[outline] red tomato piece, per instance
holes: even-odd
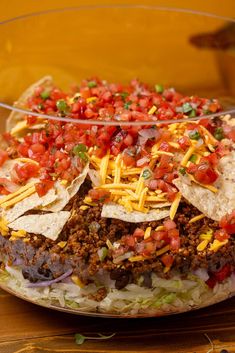
[[[19,164],[15,164],[15,165],[13,169],[16,174],[16,179],[15,181],[13,176],[13,181],[17,182],[19,183],[24,182],[29,179],[38,175],[39,170],[39,166],[33,163],[28,162],[20,166]]]
[[[161,256],[161,260],[163,264],[167,267],[171,267],[174,261],[174,257],[172,255],[168,254],[165,254]]]
[[[159,231],[154,231],[151,233],[151,237],[155,240],[158,241],[165,240],[167,237],[167,231],[163,230]]]
[[[233,212],[222,217],[222,218],[219,224],[221,228],[222,228],[229,234],[235,234],[235,209]]]
[[[143,229],[139,228],[136,228],[133,234],[133,236],[137,238],[141,238],[144,237],[144,233],[145,233]]]
[[[54,182],[51,180],[43,180],[40,182],[35,184],[36,191],[40,197],[41,197],[47,194],[48,191],[54,186]]]
[[[216,240],[217,238],[217,240],[222,242],[228,239],[229,239],[230,235],[227,233],[225,229],[220,229],[216,231],[215,230],[214,236]]]
[[[193,166],[189,165],[191,166],[186,170],[190,173],[191,172],[194,176],[197,181],[204,184],[212,184],[217,180],[218,176],[218,175],[215,171],[210,165],[210,163],[203,161],[196,165]]]
[[[0,149],[0,168],[2,166],[9,157],[7,152],[3,150]]]
[[[181,149],[185,150],[188,149],[189,146],[191,145],[190,140],[188,136],[183,136],[178,139],[179,146],[180,144]]]
[[[169,219],[167,220],[166,220],[163,222],[164,226],[166,229],[168,231],[176,228],[176,224],[173,220]]]
[[[91,189],[93,190],[89,190],[88,194],[94,202],[95,201],[104,203],[110,201],[110,196],[111,196],[110,192],[102,189]]]
[[[230,276],[231,272],[231,268],[230,264],[225,264],[220,270],[214,273],[214,275],[216,278],[218,282],[222,282],[225,279]]]

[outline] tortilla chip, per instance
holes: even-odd
[[[55,194],[55,189],[50,189],[47,194],[41,197],[39,197],[37,193],[35,193],[14,205],[13,207],[8,210],[4,211],[3,214],[4,217],[8,222],[12,222],[16,219],[21,216],[28,211],[36,208],[40,206],[45,206],[53,202],[57,197],[56,192]]]
[[[165,218],[169,216],[169,209],[161,209],[151,210],[147,213],[144,213],[137,211],[128,212],[122,205],[120,205],[113,203],[106,203],[108,204],[104,204],[102,210],[101,217],[109,218],[113,218],[128,222],[135,223],[150,221],[154,221],[159,220]]]
[[[52,76],[46,76],[41,79],[26,89],[26,90],[19,98],[17,102],[13,105],[19,108],[25,109],[25,102],[26,104],[28,98],[31,97],[37,87],[42,85],[46,89],[50,90],[53,86]],[[10,131],[15,128],[16,124],[22,121],[23,120],[25,115],[19,112],[12,111],[7,120],[6,125],[6,131]]]
[[[213,192],[203,187],[192,182],[186,183],[185,181],[185,177],[181,176],[173,181],[174,184],[179,190],[182,194],[184,198],[188,201],[205,215],[210,218],[218,222],[225,214],[230,213],[235,209],[235,152],[231,152],[230,154],[222,158],[219,163],[218,167],[220,174],[215,186],[219,189],[217,193],[213,193]]]
[[[70,216],[70,212],[66,211],[60,211],[62,212],[43,214],[36,214],[23,216],[19,218],[13,222],[9,224],[9,227],[15,230],[24,230],[29,233],[40,234],[52,240],[56,240],[61,231],[68,220]]]
[[[73,180],[71,184],[67,187],[63,186],[58,180],[55,184],[55,186],[57,197],[56,201],[52,203],[46,207],[43,208],[43,210],[55,212],[61,211],[67,204],[72,197],[79,191],[80,187],[83,183],[84,182],[88,172],[89,166],[88,162],[87,164],[84,168],[81,174]]]

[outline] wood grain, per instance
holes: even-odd
[[[26,302],[0,291],[0,353],[60,353],[86,352],[95,353],[120,352],[173,353],[206,353],[212,347],[204,334],[207,333],[212,340],[215,346],[214,352],[218,353],[223,349],[227,349],[230,353],[235,352],[235,298],[226,301],[208,308],[189,313],[160,318],[138,319],[110,319],[75,316],[42,308]],[[98,332],[106,334],[117,332],[112,339],[105,341],[86,341],[81,347],[75,344],[74,336],[75,332],[93,336]]]

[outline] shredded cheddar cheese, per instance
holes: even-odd
[[[110,158],[109,151],[101,160],[100,165],[100,169],[101,183],[104,184],[106,180],[108,166],[109,160],[109,156]]]
[[[71,279],[74,283],[75,284],[79,286],[81,288],[83,288],[85,285],[78,276],[74,275],[73,276],[72,274]]]
[[[37,165],[38,165],[40,164],[36,161],[29,158],[21,157],[14,159],[18,162],[27,163],[31,163]]]
[[[173,220],[176,214],[181,198],[181,194],[182,193],[178,192],[171,206],[170,211],[170,219]]]
[[[22,131],[28,128],[29,127],[27,123],[27,120],[21,120],[23,121],[19,121],[11,130],[11,133],[13,136]]]
[[[82,205],[78,208],[82,210],[86,210],[90,207],[87,205]]]
[[[2,208],[6,209],[12,206],[21,201],[27,197],[31,195],[36,192],[36,190],[35,186],[33,186],[31,187],[26,189],[24,192],[17,196],[12,199],[12,198],[8,201],[2,202],[1,205]]]
[[[150,115],[154,114],[157,109],[158,108],[154,105],[149,109],[148,114]]]
[[[226,245],[228,243],[228,239],[224,240],[225,241],[220,241],[216,239],[215,239],[211,245],[210,246],[209,250],[216,252],[224,245]]]
[[[198,221],[199,220],[203,219],[205,216],[206,215],[202,214],[197,216],[196,216],[190,219],[189,222],[189,223],[193,223]]]
[[[197,247],[197,250],[200,251],[206,250],[205,249],[209,243],[209,240],[203,240],[202,243],[201,241]]]
[[[152,228],[151,227],[147,227],[144,234],[144,239],[148,239],[151,235]]]
[[[148,258],[141,255],[137,255],[139,256],[134,256],[129,258],[128,260],[131,262],[134,262],[143,261],[147,259]]]
[[[181,162],[181,166],[186,167],[190,157],[191,157],[195,150],[195,146],[190,146],[183,158]]]
[[[61,248],[63,249],[67,244],[67,241],[60,241],[57,245]]]
[[[111,243],[109,239],[107,239],[106,243],[107,247],[111,250],[115,249],[114,248],[113,244]]]
[[[5,218],[3,217],[1,217],[0,220],[0,233],[3,237],[4,236],[8,235],[9,229],[7,225],[8,224]]]
[[[171,246],[168,245],[164,246],[164,247],[157,251],[156,252],[156,256],[159,256],[167,252],[170,248],[170,247]]]
[[[156,226],[155,231],[160,231],[165,229],[166,228],[162,225],[157,227]]]

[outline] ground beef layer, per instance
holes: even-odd
[[[231,237],[228,243],[215,252],[210,251],[208,247],[202,252],[197,252],[197,246],[200,242],[199,235],[209,228],[213,230],[218,229],[218,223],[205,217],[199,221],[190,224],[188,220],[199,214],[198,210],[185,202],[181,203],[175,218],[175,222],[180,232],[181,245],[179,252],[173,253],[174,262],[170,271],[164,275],[164,266],[158,257],[143,261],[133,262],[126,260],[115,265],[110,254],[101,262],[97,251],[106,245],[107,239],[112,243],[119,240],[124,235],[132,234],[137,226],[144,230],[149,226],[155,228],[163,223],[161,221],[136,224],[113,219],[101,218],[101,206],[92,206],[85,210],[80,209],[86,191],[84,187],[70,202],[65,209],[71,211],[72,216],[65,226],[57,240],[53,241],[40,235],[28,234],[26,238],[10,241],[8,236],[0,236],[0,245],[3,262],[11,264],[16,264],[22,267],[24,277],[34,282],[56,278],[72,267],[74,273],[85,283],[89,282],[92,276],[102,269],[110,272],[111,279],[115,280],[117,289],[125,287],[128,283],[138,281],[139,276],[143,274],[147,285],[151,285],[148,280],[150,272],[169,278],[176,271],[184,275],[199,268],[206,268],[209,273],[218,270],[227,263],[235,268],[235,240]],[[62,249],[59,245],[63,240],[66,244]]]

